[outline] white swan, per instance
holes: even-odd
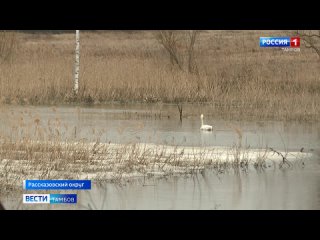
[[[209,125],[204,125],[203,122],[203,114],[201,114],[201,125],[200,130],[208,131],[212,131],[213,129],[213,127]]]

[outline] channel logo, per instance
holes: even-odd
[[[77,202],[77,194],[23,194],[23,203],[26,204],[76,204]]]
[[[26,204],[41,204],[45,203],[49,204],[50,202],[50,194],[23,194],[23,203]]]
[[[77,202],[77,194],[50,194],[50,204],[76,204]]]
[[[260,47],[263,47],[267,48],[271,47],[288,48],[299,48],[300,46],[300,37],[260,37]]]

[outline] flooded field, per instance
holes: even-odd
[[[276,122],[249,122],[225,121],[218,117],[210,115],[210,106],[184,106],[185,115],[181,124],[176,105],[112,105],[102,107],[42,107],[7,106],[3,108],[0,114],[0,128],[1,136],[16,141],[26,136],[33,140],[49,141],[50,133],[54,127],[58,127],[60,139],[64,141],[80,141],[84,139],[88,142],[106,144],[146,144],[154,146],[164,145],[170,148],[178,147],[182,149],[204,149],[213,147],[221,150],[225,147],[243,147],[253,149],[266,149],[271,148],[288,154],[289,161],[291,153],[307,154],[308,158],[291,162],[289,168],[279,168],[279,165],[266,162],[266,168],[258,169],[251,166],[244,168],[225,168],[222,172],[213,166],[204,168],[197,165],[199,172],[182,175],[171,174],[158,177],[154,176],[136,177],[121,183],[116,183],[94,180],[92,191],[78,192],[79,204],[72,206],[31,206],[21,205],[21,197],[22,191],[14,191],[1,197],[1,201],[7,209],[218,209],[320,209],[320,159],[319,155],[320,137],[320,125],[316,123]],[[204,122],[213,126],[213,132],[200,132],[200,116],[201,112],[205,115]],[[273,158],[277,157],[276,152],[270,152],[268,157]],[[222,158],[223,154],[215,153]]]
[[[22,125],[30,130],[30,138],[36,138],[34,121],[39,120],[39,126],[47,129],[51,126],[59,126],[61,130],[60,135],[67,139],[84,139],[94,142],[98,137],[101,142],[124,143],[149,143],[199,147],[204,146],[230,146],[238,142],[238,137],[234,128],[241,130],[243,144],[254,148],[273,147],[279,150],[299,150],[303,147],[307,150],[317,149],[320,145],[320,123],[275,122],[271,121],[267,122],[260,121],[252,122],[224,121],[218,116],[210,116],[210,107],[190,105],[184,107],[185,116],[180,124],[178,111],[176,105],[120,105],[116,104],[105,107],[25,107],[21,106],[4,108],[0,114],[0,130],[2,134],[15,137],[21,135],[17,128]],[[202,112],[205,116],[204,122],[213,126],[213,132],[203,132],[199,130],[201,125],[200,118]]]

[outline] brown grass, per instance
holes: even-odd
[[[272,149],[261,147],[258,155],[250,154],[251,150],[255,151],[258,149],[251,149],[242,143],[242,130],[235,126],[231,126],[238,137],[238,143],[227,148],[205,147],[188,147],[172,145],[157,145],[138,143],[123,144],[101,143],[99,131],[93,131],[97,141],[93,143],[87,140],[74,137],[72,132],[67,134],[66,130],[73,127],[65,124],[58,117],[45,121],[35,116],[26,119],[30,112],[24,110],[24,115],[16,116],[11,119],[13,127],[0,130],[0,194],[21,187],[22,180],[29,179],[83,179],[102,180],[116,182],[126,181],[135,177],[166,176],[176,174],[194,174],[206,168],[214,169],[218,174],[234,170],[237,174],[241,171],[247,172],[251,163],[256,169],[263,170],[267,168],[266,161],[271,157],[269,153],[276,153],[284,157],[279,166],[284,168],[293,166],[290,162],[293,156],[298,159],[304,159],[305,154],[283,153]]]
[[[187,102],[204,102],[212,104],[212,114],[231,119],[242,119],[315,120],[320,120],[320,99],[319,60],[312,50],[301,47],[301,52],[284,52],[279,49],[260,49],[259,44],[259,36],[281,36],[289,34],[279,31],[202,31],[198,42],[195,47],[195,56],[199,70],[199,75],[188,74],[172,67],[166,53],[156,40],[154,32],[148,31],[108,31],[104,32],[81,32],[80,81],[80,93],[77,99],[72,96],[72,89],[74,62],[74,46],[75,36],[71,34],[36,34],[16,33],[19,47],[12,60],[0,64],[0,99],[2,103],[31,104],[51,104],[77,102],[83,103],[100,104],[113,101],[122,102],[162,102],[166,103]]]
[[[17,49],[18,42],[16,38],[16,33],[12,31],[0,31],[0,63],[12,60],[12,58],[14,54]]]

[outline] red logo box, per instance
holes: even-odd
[[[300,37],[291,37],[290,40],[290,47],[293,48],[299,48],[300,46]]]

